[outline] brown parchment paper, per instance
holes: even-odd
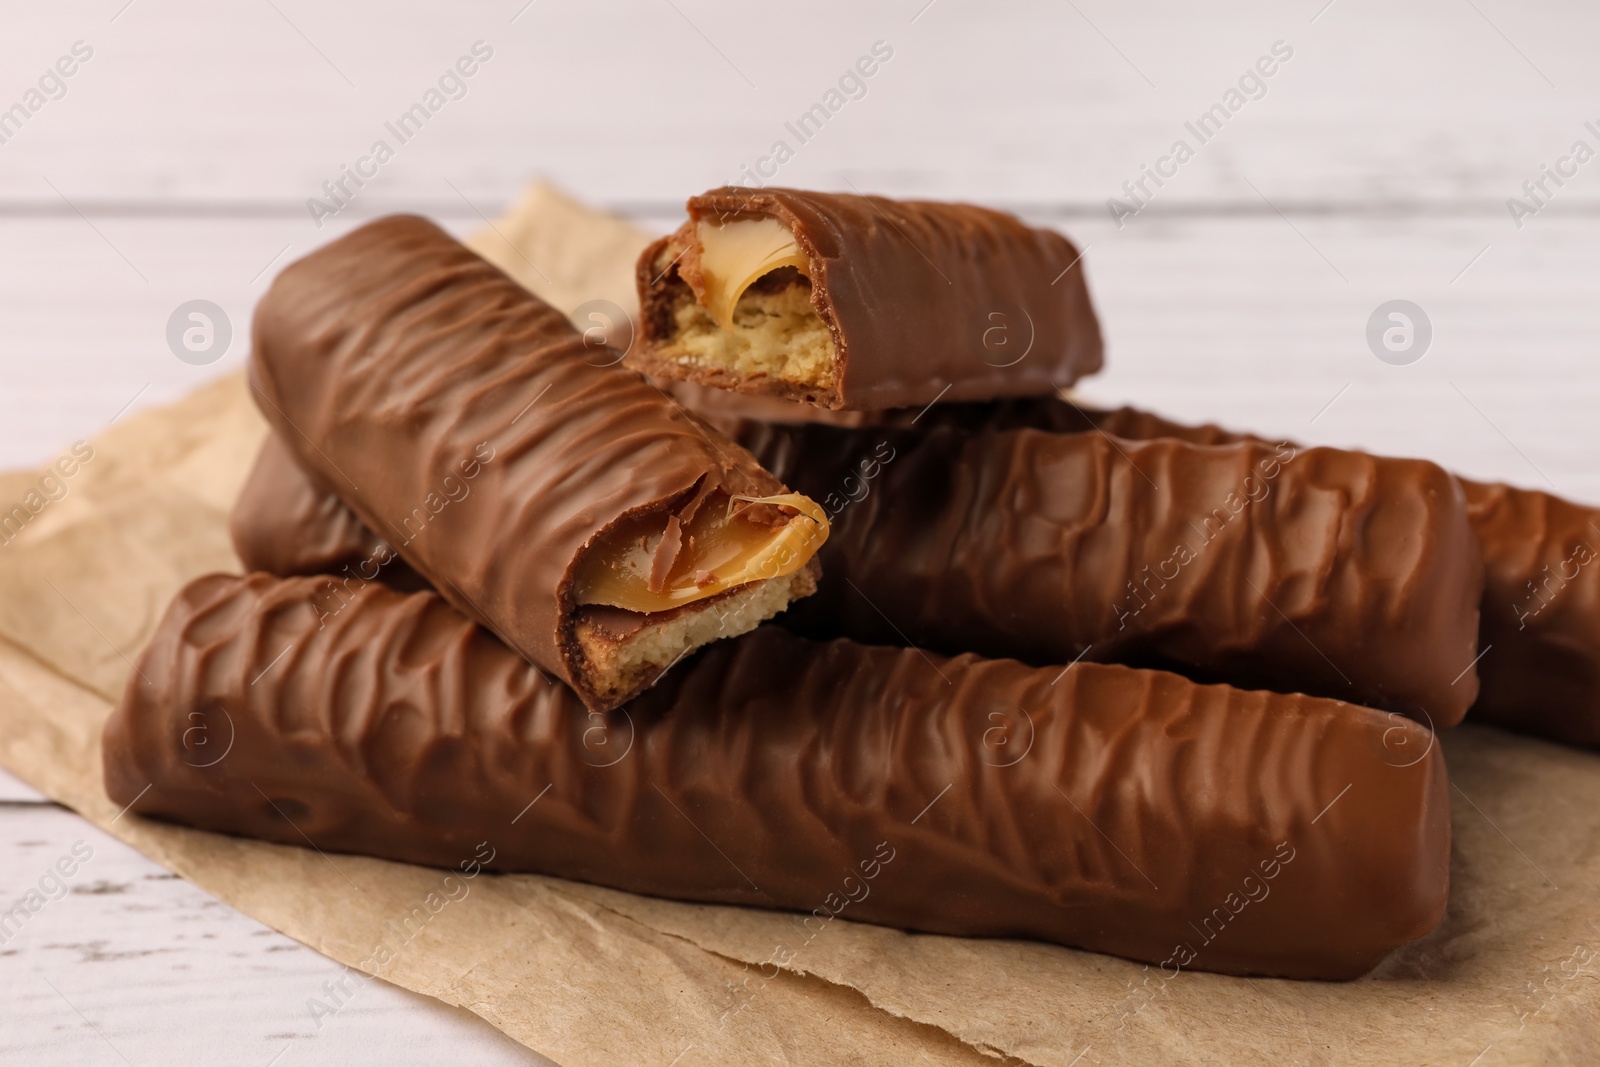
[[[0,760],[11,772],[234,907],[349,966],[467,1009],[565,1067],[620,1064],[973,1064],[1003,1060],[1050,1067],[1117,1063],[1550,1065],[1595,1063],[1600,1031],[1600,757],[1466,726],[1443,739],[1454,784],[1452,900],[1442,927],[1355,983],[1325,984],[1178,974],[1052,946],[914,935],[836,920],[809,937],[785,914],[657,900],[543,877],[481,875],[450,888],[438,870],[205,834],[122,815],[102,793],[98,741],[102,723],[171,594],[196,574],[239,568],[226,537],[226,515],[265,429],[236,375],[167,408],[133,415],[90,441],[95,454],[0,553]],[[628,263],[646,238],[624,222],[595,215],[542,186],[471,243],[568,312],[596,298],[633,310]],[[0,475],[1,511],[39,485],[35,471]]]

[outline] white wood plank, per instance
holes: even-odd
[[[0,807],[0,908],[8,909],[31,889],[50,899],[24,922],[0,927],[0,994],[8,1008],[0,1032],[0,1064],[219,1063],[283,1067],[387,1063],[549,1064],[471,1014],[378,980],[361,987],[335,1015],[317,1017],[307,1003],[313,997],[332,1004],[323,984],[341,976],[340,965],[240,914],[59,807]],[[58,860],[74,854],[90,856],[60,882],[50,877]]]
[[[1274,201],[1469,203],[1509,227],[1503,201],[1567,148],[1599,114],[1592,101],[1600,80],[1587,52],[1600,26],[1600,9],[1574,0],[1420,0],[1399,6],[1374,0],[1267,0],[981,4],[978,0],[903,0],[875,5],[818,0],[803,15],[720,0],[633,0],[603,6],[520,0],[464,5],[361,2],[217,5],[195,0],[82,0],[62,5],[15,5],[0,44],[0,106],[9,106],[75,40],[87,41],[95,55],[0,151],[0,200],[66,211],[49,182],[74,201],[247,201],[296,213],[343,164],[351,164],[479,38],[495,50],[460,100],[449,101],[385,168],[357,202],[457,204],[446,179],[470,196],[498,203],[533,175],[548,175],[595,201],[669,202],[732,177],[784,138],[797,154],[781,171],[782,182],[1100,208],[1140,166],[1155,160],[1278,39],[1295,54],[1157,198],[1163,204],[1218,202],[1262,209],[1252,183]],[[895,51],[860,99],[847,102],[807,144],[784,130],[880,39]],[[1558,199],[1600,205],[1596,175],[1584,171]]]
[[[36,790],[17,779],[3,769],[0,769],[0,805],[11,804],[41,804],[49,802]]]
[[[1304,440],[1430,458],[1466,474],[1557,490],[1575,498],[1600,502],[1600,473],[1593,470],[1594,408],[1600,392],[1592,355],[1600,314],[1591,297],[1594,229],[1587,221],[1526,231],[1508,242],[1472,222],[1434,220],[1301,219],[1293,224],[1276,218],[1135,225],[1095,240],[1086,260],[1108,337],[1108,370],[1082,387],[1087,395]],[[1420,362],[1394,367],[1375,359],[1364,338],[1367,319],[1381,302],[1409,298],[1430,313],[1434,342]],[[1458,281],[1451,282],[1493,237],[1492,247]]]

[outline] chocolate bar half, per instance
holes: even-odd
[[[283,270],[256,310],[250,377],[259,406],[295,459],[455,606],[492,629],[533,663],[556,674],[595,708],[611,708],[646,687],[683,654],[711,640],[748,630],[815,586],[814,554],[828,530],[818,505],[789,491],[740,448],[619,363],[621,353],[587,341],[563,316],[428,221],[398,215],[365,225]]]
[[[199,578],[174,599],[103,735],[107,793],[136,814],[328,852],[354,852],[443,867],[535,872],[668,897],[796,910],[793,936],[805,939],[837,917],[944,934],[1039,938],[1189,970],[1350,979],[1437,924],[1445,908],[1449,859],[1448,785],[1442,755],[1428,729],[1403,718],[1328,700],[1198,685],[1171,674],[1091,664],[1037,670],[1012,661],[808,641],[771,627],[709,648],[623,709],[598,714],[430,592],[403,595],[369,582],[335,618],[319,619],[316,578]]]
[[[649,375],[808,402],[827,408],[864,410],[1051,393],[1102,367],[1102,341],[1076,247],[1056,232],[1027,226],[1011,215],[975,206],[772,188],[721,187],[688,200],[689,221],[645,250],[637,265],[642,317],[640,338],[629,362]]]

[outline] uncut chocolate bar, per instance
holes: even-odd
[[[1316,698],[1197,685],[1174,675],[1084,663],[1067,670],[840,642],[814,643],[771,627],[709,648],[622,710],[597,714],[431,593],[401,594],[369,582],[336,617],[319,618],[316,579],[256,576],[199,578],[178,595],[145,652],[103,737],[107,793],[137,814],[329,852],[354,852],[450,868],[485,857],[495,870],[535,872],[679,899],[793,909],[800,939],[837,917],[947,934],[1037,938],[1191,970],[1350,979],[1438,923],[1446,902],[1449,851],[1448,789],[1444,762],[1430,731],[1401,717]]]
[[[629,362],[649,375],[809,402],[826,408],[865,410],[1051,393],[1102,367],[1102,341],[1077,251],[1066,238],[1003,213],[969,205],[783,189],[722,187],[690,199],[684,227],[648,247],[637,264],[643,326]]]
[[[1459,722],[1476,694],[1477,616],[1484,571],[1460,488],[1452,477],[1432,463],[1254,442],[1208,448],[1174,440],[1120,441],[1095,433],[998,432],[751,424],[741,439],[775,473],[822,502],[832,521],[819,592],[787,613],[785,622],[808,632],[1061,664],[1079,658],[1163,666],[1238,685],[1333,696],[1404,713],[1444,727]]]
[[[1600,509],[1576,504],[1545,492],[1462,480],[1487,564],[1481,641],[1486,651],[1478,666],[1483,688],[1470,718],[1571,744],[1600,747],[1600,526]]]
[[[368,224],[284,269],[256,310],[250,377],[260,407],[296,460],[456,607],[491,628],[527,659],[567,682],[594,708],[613,707],[644,688],[689,649],[753,627],[814,587],[812,557],[828,529],[818,506],[787,489],[737,446],[619,363],[620,353],[591,344],[560,314],[426,220],[398,215]]]
[[[1460,478],[1485,565],[1484,593],[1480,610],[1479,695],[1467,718],[1568,744],[1600,748],[1600,565],[1600,509],[1571,502],[1551,493]],[[1246,436],[1212,426],[1189,427],[1125,407],[1116,411],[1088,413],[1103,431],[1127,437],[1162,436],[1243,440]]]
[[[1467,718],[1573,745],[1600,748],[1600,566],[1600,509],[1568,501],[1550,493],[1464,479],[1460,480],[1485,565],[1484,592],[1480,607],[1479,695]],[[1041,402],[988,413],[1004,425],[1066,426],[1080,419],[1086,427],[1128,439],[1171,437],[1207,444],[1249,440],[1251,436],[1210,425],[1186,425],[1131,408],[1098,411],[1055,402]],[[969,422],[983,418],[977,410],[950,413]]]
[[[1242,686],[1315,693],[1406,713],[1440,727],[1458,723],[1473,699],[1482,567],[1456,480],[1430,463],[1258,442],[1211,449],[1175,441],[1130,442],[1083,434],[744,423],[740,438],[774,473],[821,502],[832,523],[818,594],[792,606],[780,621],[806,634],[1057,663],[1085,659],[1159,666]],[[326,528],[297,529],[290,520],[305,504],[265,510],[278,518],[256,535],[271,544],[323,544]],[[246,564],[294,574],[264,558],[241,554]],[[284,501],[315,492],[303,484]],[[272,481],[287,486],[294,476],[284,471]]]

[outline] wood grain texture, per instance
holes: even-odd
[[[46,176],[69,198],[146,202],[245,202],[294,210],[361,153],[477,39],[495,50],[460,98],[446,104],[357,200],[460,202],[445,180],[491,205],[507,199],[531,173],[543,173],[594,201],[672,202],[731,178],[786,137],[795,151],[784,182],[838,188],[846,178],[865,188],[1098,208],[1144,163],[1152,163],[1278,39],[1295,53],[1160,196],[1162,201],[1260,206],[1257,193],[1291,202],[1468,204],[1502,211],[1501,202],[1582,134],[1600,79],[1587,55],[1600,12],[1576,0],[1381,3],[1376,0],[1240,0],[1211,4],[946,0],[901,0],[871,5],[819,0],[803,16],[752,13],[732,0],[684,0],[586,5],[520,0],[447,6],[362,0],[332,9],[303,0],[244,5],[84,0],[16,9],[0,51],[7,104],[77,39],[95,48],[62,99],[49,102],[0,153],[0,197],[60,208]],[[880,39],[894,55],[806,144],[784,130]],[[1561,198],[1595,198],[1592,179]]]
[[[347,1064],[377,1062],[380,1049],[394,1062],[471,1062],[488,1065],[549,1063],[469,1014],[377,979],[362,988],[330,1016],[313,1011],[311,1000],[336,1005],[323,984],[340,978],[344,967],[226,906],[57,805],[0,805],[0,899],[8,909],[76,846],[91,856],[66,880],[66,894],[50,901],[0,945],[0,987],[10,1008],[0,1039],[0,1064],[228,1063],[247,1065]]]

